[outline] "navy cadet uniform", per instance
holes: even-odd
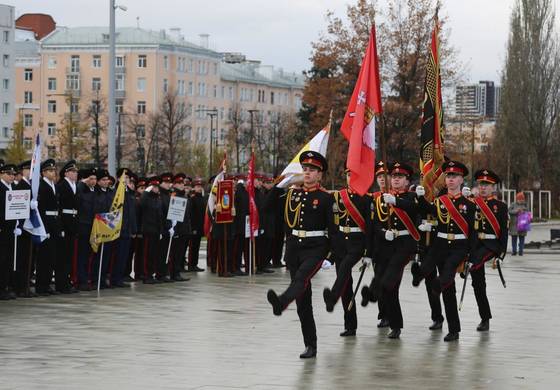
[[[111,208],[113,199],[114,193],[110,186],[106,187],[100,185],[101,180],[107,179],[111,182],[111,177],[108,171],[104,169],[99,169],[97,172],[97,184],[95,189],[94,202],[94,216],[97,214],[109,212]],[[94,261],[91,269],[92,281],[96,287],[99,276],[99,263],[101,260],[101,279],[100,288],[104,288],[108,287],[107,282],[107,276],[109,268],[112,252],[115,242],[104,242],[103,258],[101,258],[101,245],[98,251],[94,256]]]
[[[59,204],[56,190],[55,183],[44,176],[46,170],[55,170],[55,161],[52,159],[48,159],[41,164],[41,172],[43,176],[39,184],[38,197],[38,209],[48,237],[38,245],[37,262],[37,271],[36,290],[37,294],[45,296],[56,293],[50,287],[53,271],[55,272],[55,282],[56,292],[61,292],[68,293],[68,277],[65,273],[64,260],[59,254],[58,250],[60,242],[62,227],[59,214]]]
[[[168,212],[171,194],[171,189],[164,188],[161,184],[166,183],[171,185],[173,177],[172,172],[167,172],[160,175],[160,195],[162,211],[161,218],[162,216],[162,227],[163,227],[159,250],[160,250],[159,261],[156,271],[158,281],[169,282],[173,281],[168,275],[168,267],[166,263],[167,259],[167,252],[170,240],[170,230],[172,226],[171,221],[167,219],[167,214]]]
[[[183,188],[180,188],[180,184],[185,182],[186,174],[180,173],[173,176],[173,184],[174,186],[171,193],[171,201],[174,198],[182,198],[187,199],[187,204],[184,216],[182,222],[177,222],[173,229],[173,234],[169,260],[168,264],[169,274],[174,281],[187,281],[188,279],[183,278],[180,273],[184,268],[184,261],[186,254],[190,234],[191,206],[191,201]]]
[[[19,297],[33,297],[37,295],[30,291],[30,280],[33,267],[33,246],[31,234],[24,229],[23,228],[24,221],[20,221],[19,226],[22,231],[22,235],[18,237],[17,254],[17,268],[15,278],[15,283],[14,287],[15,291]],[[12,187],[16,190],[29,190],[31,194],[31,185],[29,179],[29,174],[32,161],[28,160],[21,163],[18,167],[22,174],[22,178],[16,185]]]
[[[137,226],[136,231],[137,233],[134,239],[133,262],[130,266],[131,271],[134,270],[134,281],[144,280],[144,242],[142,226],[142,214],[141,203],[142,195],[148,183],[148,179],[143,177],[138,179],[136,188],[135,199],[136,222]]]
[[[432,273],[437,267],[438,275],[433,282],[433,288],[437,294],[442,293],[445,310],[448,323],[449,333],[445,336],[444,341],[451,341],[458,340],[461,327],[457,307],[456,291],[454,278],[458,267],[467,260],[475,245],[477,238],[474,232],[474,224],[475,208],[473,203],[461,194],[454,196],[445,194],[436,198],[433,204],[428,203],[424,197],[420,196],[418,200],[421,207],[433,215],[437,215],[437,225],[435,239],[420,267],[413,268],[413,286],[418,286],[421,280]],[[462,163],[455,161],[446,161],[442,167],[444,174],[450,174],[468,176],[468,169]],[[466,224],[466,232],[461,229],[458,222],[452,216],[452,212],[458,212]],[[450,202],[455,209],[450,212],[444,203]]]
[[[159,192],[155,192],[153,188],[157,186],[159,188],[160,181],[159,177],[155,176],[148,179],[148,183],[152,188],[150,191],[146,190],[142,193],[140,204],[142,217],[143,251],[143,260],[144,268],[143,272],[144,278],[144,283],[149,284],[158,283],[154,277],[160,256],[160,243],[163,229],[162,204]]]
[[[78,202],[78,255],[77,260],[78,286],[81,291],[86,291],[90,290],[92,281],[91,276],[91,271],[94,255],[89,241],[94,218],[94,205],[96,194],[95,189],[95,185],[97,178],[97,168],[82,170],[81,179],[77,186]]]
[[[296,301],[298,315],[300,320],[306,350],[301,354],[299,358],[311,358],[316,356],[317,346],[316,326],[313,315],[312,300],[311,279],[319,270],[324,260],[329,254],[337,231],[337,227],[334,222],[333,205],[334,197],[318,184],[311,188],[290,189],[283,199],[279,197],[282,192],[278,187],[274,187],[267,208],[274,202],[274,198],[282,200],[285,206],[284,220],[287,234],[286,253],[285,257],[292,281],[289,286],[282,294],[278,295],[272,290],[268,290],[267,299],[272,306],[274,315],[280,315],[292,301]],[[327,162],[319,152],[309,151],[301,154],[299,159],[301,166],[310,166],[323,172],[327,171]]]
[[[364,256],[370,257],[366,252],[366,232],[371,229],[369,217],[370,213],[371,197],[368,195],[360,196],[349,187],[334,193],[333,209],[335,221],[338,227],[338,233],[333,257],[336,267],[337,277],[331,289],[325,288],[323,292],[323,296],[328,312],[332,312],[337,301],[341,297],[344,311],[344,331],[339,335],[343,337],[356,335],[357,325],[356,304],[352,303],[352,308],[348,310],[353,293],[352,267]]]
[[[0,175],[3,176],[0,180],[0,244],[1,248],[0,253],[0,300],[16,299],[16,295],[9,289],[12,278],[13,268],[13,256],[14,238],[17,220],[5,220],[5,214],[6,192],[13,190],[12,184],[15,176],[16,170],[15,165],[9,164],[2,164],[0,167]]]
[[[416,195],[408,192],[408,188],[402,191],[391,191],[375,198],[374,207],[373,230],[375,237],[370,237],[370,241],[374,240],[378,244],[375,259],[377,265],[374,284],[383,314],[383,318],[387,320],[391,330],[387,337],[394,339],[399,338],[403,323],[403,318],[399,298],[399,290],[404,269],[410,260],[414,258],[420,236],[416,228],[417,210]],[[388,166],[388,172],[391,176],[400,175],[410,178],[414,170],[407,164],[396,162]]]
[[[472,265],[470,269],[470,274],[481,321],[477,328],[478,331],[485,331],[489,330],[489,321],[492,317],[487,295],[486,290],[485,263],[490,260],[496,258],[503,259],[507,250],[508,232],[508,209],[506,204],[498,199],[493,195],[485,198],[479,196],[474,200],[476,208],[475,221],[475,228],[477,239],[475,248],[470,257],[470,262]],[[494,185],[500,182],[499,176],[490,170],[485,169],[475,172],[475,180],[479,183],[485,183]],[[493,214],[488,216],[487,213]],[[491,222],[489,218],[493,219]]]
[[[68,284],[67,288],[73,292],[77,292],[78,282],[77,272],[78,240],[78,203],[77,186],[76,182],[66,177],[66,172],[78,171],[77,165],[75,160],[69,160],[63,167],[60,172],[60,179],[56,186],[59,199],[60,211],[60,218],[62,226],[62,236],[59,254],[62,258],[63,268],[64,273],[68,275],[72,285]]]

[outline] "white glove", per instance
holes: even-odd
[[[469,187],[465,186],[466,187],[463,187],[461,192],[464,197],[469,197],[471,194],[471,189]]]
[[[424,187],[419,185],[419,186],[416,187],[416,195],[420,197],[425,195],[425,191]]]
[[[50,239],[50,233],[47,233],[46,235],[46,239]]]
[[[430,232],[432,229],[432,225],[429,223],[423,223],[418,226],[418,228],[419,230],[425,232]]]
[[[30,209],[32,210],[36,210],[38,207],[38,201],[34,200],[31,200],[30,203]]]
[[[159,240],[161,240],[163,236],[162,235],[161,233],[159,236]]]
[[[61,231],[61,237],[64,238],[65,236],[65,232],[63,231]]]
[[[327,270],[331,268],[332,267],[332,263],[329,260],[325,259],[324,259],[322,264],[321,267],[323,270]]]
[[[395,235],[393,231],[391,230],[387,230],[385,233],[385,239],[388,241],[393,241],[395,237]]]
[[[173,237],[175,230],[174,232],[174,228],[170,228],[169,231],[170,238],[171,237]]]
[[[363,257],[362,260],[362,266],[363,264],[366,268],[372,265],[372,259],[369,257]]]
[[[153,186],[152,185],[148,186],[145,190],[145,192],[151,192],[153,188]]]
[[[396,199],[394,195],[388,193],[384,193],[383,196],[383,197],[385,204],[391,205],[395,205],[396,203]]]
[[[15,236],[20,236],[22,234],[22,230],[21,229],[16,227],[13,232]]]

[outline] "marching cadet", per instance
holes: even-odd
[[[89,241],[94,219],[94,207],[96,195],[95,189],[97,182],[97,168],[93,168],[83,170],[81,181],[77,184],[78,204],[78,255],[77,259],[78,263],[78,287],[80,291],[90,291],[92,282],[91,271],[94,254],[90,245]]]
[[[167,259],[167,252],[172,233],[172,224],[167,218],[171,194],[171,190],[173,175],[170,171],[165,173],[161,174],[160,179],[159,191],[162,207],[162,223],[163,229],[162,234],[162,238],[160,242],[160,253],[159,262],[156,271],[158,280],[164,282],[170,282],[174,281],[168,276],[168,268],[166,263]]]
[[[437,294],[442,294],[448,324],[449,332],[444,338],[446,342],[458,340],[461,327],[457,307],[456,291],[454,278],[458,267],[466,260],[476,244],[477,237],[474,231],[475,206],[462,192],[461,186],[468,171],[465,165],[459,162],[450,160],[443,164],[442,170],[445,175],[445,184],[447,188],[447,193],[436,198],[433,204],[428,203],[424,197],[425,191],[422,186],[417,186],[416,191],[420,207],[437,216],[436,237],[420,267],[412,267],[413,275],[413,286],[417,287],[423,278],[430,274],[437,267],[438,275],[433,282],[433,288]],[[427,228],[421,224],[420,229],[425,230],[431,229],[431,225]]]
[[[111,177],[109,173],[106,169],[97,169],[97,184],[94,197],[94,218],[96,213],[97,214],[109,212],[112,204],[114,193],[110,186],[111,182]],[[94,262],[91,270],[92,280],[96,286],[99,275],[99,261],[101,261],[101,279],[100,288],[105,288],[109,287],[106,280],[109,268],[114,242],[106,242],[104,245],[103,258],[101,258],[101,251],[94,255]]]
[[[201,268],[198,265],[200,246],[201,240],[204,233],[204,216],[206,208],[206,201],[203,194],[203,182],[201,178],[196,178],[193,182],[194,185],[191,197],[192,210],[191,221],[191,235],[189,241],[188,264],[187,272],[201,272],[205,270]]]
[[[392,339],[399,338],[403,324],[403,320],[399,297],[399,289],[404,269],[410,260],[414,258],[418,241],[421,237],[415,225],[417,214],[416,195],[408,191],[413,170],[409,165],[399,162],[395,162],[388,167],[391,183],[391,191],[375,198],[374,208],[374,227],[373,231],[376,236],[377,249],[376,254],[376,271],[374,287],[378,292],[379,299],[384,317],[388,321],[391,331],[387,336]]]
[[[22,235],[18,237],[17,254],[17,268],[14,289],[18,297],[36,297],[36,294],[30,291],[30,280],[33,267],[33,247],[31,234],[21,227],[24,221],[20,221],[19,226],[22,231]],[[27,190],[31,191],[30,176],[31,160],[24,161],[18,167],[21,173],[21,179],[16,186],[11,186],[16,190]],[[35,203],[36,201],[31,200],[31,202]],[[32,206],[36,208],[36,204]]]
[[[61,239],[62,244],[60,248],[59,254],[62,258],[65,274],[69,275],[69,279],[72,283],[65,288],[72,292],[78,292],[77,262],[78,242],[78,207],[77,182],[78,169],[75,160],[69,160],[63,167],[59,173],[60,179],[56,186],[59,199],[60,211],[60,218],[62,226]]]
[[[308,151],[300,155],[299,161],[303,169],[303,189],[290,189],[285,196],[280,197],[283,191],[275,187],[269,199],[272,204],[275,198],[285,203],[285,214],[284,218],[287,234],[286,254],[285,259],[290,272],[291,282],[289,286],[282,294],[278,295],[272,289],[268,291],[267,298],[273,309],[273,314],[279,316],[292,301],[296,301],[298,315],[301,323],[304,342],[306,347],[300,358],[314,358],[317,353],[317,338],[312,306],[311,279],[318,272],[334,243],[337,227],[334,222],[333,205],[334,197],[320,186],[323,173],[327,171],[327,161],[320,153],[313,151]],[[267,202],[267,208],[271,203]]]
[[[48,159],[41,164],[41,172],[42,178],[39,185],[38,198],[38,209],[48,237],[38,245],[37,262],[37,270],[36,293],[42,296],[51,295],[61,293],[70,293],[68,286],[68,277],[65,272],[64,261],[58,250],[61,237],[62,227],[59,215],[59,204],[55,185],[56,171],[55,161],[52,159]],[[53,272],[54,269],[55,275],[55,284],[56,290],[52,290],[50,286]]]
[[[111,287],[128,287],[129,285],[124,282],[125,270],[130,253],[131,242],[136,234],[137,228],[136,215],[135,192],[134,181],[132,180],[133,174],[128,168],[120,168],[117,172],[117,177],[119,180],[124,173],[124,179],[125,189],[121,229],[119,237],[114,243],[112,260],[110,268],[111,282]]]
[[[508,233],[508,212],[507,205],[493,196],[500,179],[492,170],[484,169],[476,172],[474,177],[478,184],[479,195],[473,199],[476,206],[475,223],[475,230],[477,238],[476,245],[470,256],[470,274],[481,321],[477,327],[477,331],[489,331],[489,321],[492,317],[486,292],[485,263],[492,259],[503,259],[507,250]]]
[[[5,220],[6,192],[13,190],[12,184],[14,180],[16,172],[16,167],[12,164],[2,164],[0,167],[0,243],[1,247],[0,254],[0,300],[5,300],[16,299],[16,294],[8,289],[12,280],[13,266],[14,241],[15,236],[21,236],[21,230],[17,225],[17,220]]]
[[[186,174],[180,173],[173,176],[173,186],[171,194],[171,199],[176,198],[180,198],[187,199],[187,205],[183,221],[176,224],[173,228],[172,244],[171,245],[170,256],[168,264],[169,274],[172,279],[177,282],[186,281],[190,279],[183,278],[180,272],[184,269],[183,265],[186,254],[190,234],[191,206],[191,200],[185,191],[185,184]]]
[[[160,242],[163,230],[163,209],[160,194],[160,179],[156,176],[152,176],[148,181],[149,187],[143,193],[141,197],[142,231],[144,243],[143,250],[144,268],[143,272],[145,284],[154,284],[159,282],[153,275],[156,274],[160,256]]]
[[[357,327],[357,319],[355,302],[352,303],[351,309],[349,309],[353,293],[352,267],[363,257],[366,264],[371,264],[371,258],[366,255],[366,233],[370,228],[369,219],[371,198],[367,195],[362,196],[356,193],[350,186],[350,180],[351,172],[346,169],[347,187],[334,193],[335,201],[333,205],[334,217],[339,230],[334,258],[336,267],[337,277],[331,289],[325,288],[323,292],[323,296],[328,312],[332,312],[338,299],[342,297],[345,330],[339,335],[342,337],[355,336]]]

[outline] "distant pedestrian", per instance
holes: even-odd
[[[528,212],[525,197],[523,192],[516,193],[516,201],[510,205],[508,211],[510,216],[509,233],[512,238],[512,255],[515,256],[519,253],[520,256],[523,256],[523,252],[526,234],[528,230],[529,224],[521,224],[524,226],[519,226],[518,222],[519,222],[520,217],[526,218]]]

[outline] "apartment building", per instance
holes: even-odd
[[[15,28],[14,15],[15,11],[14,7],[6,5],[0,5],[0,83],[0,153],[7,147],[12,137],[12,129],[16,113],[14,109],[15,90],[14,79],[14,38]]]

